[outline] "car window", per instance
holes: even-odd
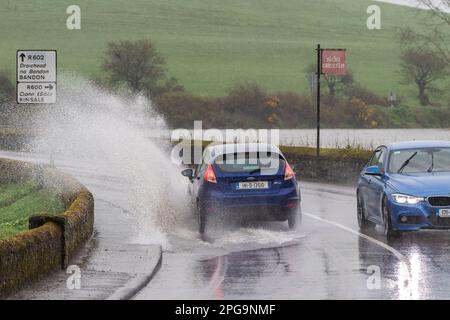
[[[258,172],[266,175],[275,174],[279,171],[280,167],[284,168],[285,159],[280,154],[271,152],[267,153],[266,152],[256,153],[242,152],[240,153],[231,153],[222,155],[216,158],[214,162],[215,166],[220,172],[227,173],[254,173]]]
[[[384,148],[378,148],[374,153],[368,165],[371,166],[378,166],[380,169],[381,171],[384,167],[385,151],[386,149]]]
[[[207,148],[204,153],[203,155],[201,164],[197,165],[196,169],[195,176],[199,176],[200,175],[205,171],[206,167],[210,160],[210,152]]]

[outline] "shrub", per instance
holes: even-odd
[[[240,84],[231,89],[231,90],[221,101],[224,108],[231,112],[241,112],[245,110],[262,111],[264,107],[268,95],[264,89],[256,83],[243,83],[245,84]]]
[[[347,95],[350,99],[351,98],[353,97],[363,101],[365,104],[369,105],[373,105],[388,106],[386,99],[379,96],[377,94],[366,88],[358,85],[354,85],[348,89]]]
[[[11,80],[8,72],[4,70],[0,70],[0,101],[3,100],[14,100],[15,92],[15,87]]]
[[[211,125],[212,119],[215,117],[214,112],[215,108],[213,99],[193,95],[193,94],[185,92],[168,92],[170,93],[165,93],[155,98],[153,102],[156,109],[166,120],[171,127],[178,128],[192,128],[194,120],[203,120],[205,125]]]
[[[315,124],[315,120],[316,110],[309,96],[301,95],[291,92],[280,92],[276,94],[280,101],[278,110],[281,121],[285,127],[292,128],[307,128],[311,127]]]

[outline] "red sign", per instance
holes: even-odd
[[[345,49],[322,49],[322,63],[321,70],[322,74],[329,75],[346,75],[346,53]]]

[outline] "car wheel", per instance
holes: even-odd
[[[204,235],[206,230],[206,216],[202,207],[199,203],[198,199],[197,202],[197,212],[198,216],[199,232],[202,235]]]
[[[287,218],[289,229],[294,229],[299,225],[300,225],[302,219],[301,210],[299,207],[298,209],[292,212],[288,215],[288,220]]]
[[[372,221],[367,220],[365,210],[365,208],[362,197],[358,192],[357,201],[357,218],[359,229],[363,231],[375,229],[375,223],[371,222]]]
[[[383,231],[384,235],[388,238],[392,238],[397,237],[402,234],[399,231],[393,230],[392,226],[391,215],[388,206],[387,199],[385,196],[383,199],[382,211],[383,215]]]
[[[297,218],[296,214],[290,214],[288,218],[288,225],[290,230],[291,228],[291,230],[295,228],[297,224]]]

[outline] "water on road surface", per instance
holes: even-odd
[[[166,129],[163,121],[156,114],[150,119],[144,119],[145,109],[149,103],[141,97],[119,97],[98,90],[82,79],[65,77],[61,83],[58,104],[54,106],[36,122],[44,134],[33,145],[30,151],[37,152],[21,155],[10,153],[2,155],[47,162],[52,157],[57,167],[72,174],[91,189],[96,200],[107,199],[107,205],[121,210],[99,210],[96,214],[96,229],[107,233],[112,231],[98,224],[107,221],[121,221],[116,215],[126,214],[134,232],[123,237],[123,243],[144,245],[159,244],[163,246],[163,264],[156,276],[135,298],[140,299],[245,299],[253,298],[272,299],[355,299],[371,298],[392,299],[450,298],[450,237],[447,231],[427,231],[406,235],[394,242],[387,242],[378,231],[371,234],[361,234],[357,231],[355,189],[349,187],[302,183],[303,224],[297,230],[289,231],[285,222],[262,222],[238,225],[224,219],[208,230],[209,241],[203,241],[198,234],[197,217],[190,205],[187,193],[187,179],[180,175],[181,168],[171,163],[168,150],[148,137],[148,121],[152,121],[154,129],[162,134]],[[356,144],[375,145],[386,141],[412,139],[416,133],[420,138],[449,139],[450,131],[441,130],[419,131],[362,130],[334,131],[323,130],[324,144],[329,147],[354,140]],[[281,141],[287,144],[305,145],[313,144],[313,130],[289,130],[281,133]],[[110,239],[120,242],[120,234],[100,234],[103,246],[108,247]],[[86,256],[92,263],[96,263],[96,256]]]
[[[359,234],[357,228],[355,190],[350,187],[336,186],[302,182],[302,197],[303,221],[298,230],[289,231],[285,222],[260,222],[242,226],[225,222],[223,226],[219,224],[210,230],[210,242],[202,241],[198,235],[196,217],[186,201],[183,213],[177,213],[173,223],[163,231],[165,236],[161,240],[167,241],[163,254],[163,265],[154,279],[134,298],[139,299],[250,299],[254,298],[273,299],[442,299],[450,297],[450,231],[423,231],[404,235],[396,241],[387,242],[379,229],[370,234]],[[108,205],[124,209],[96,212],[96,229],[104,229],[101,240],[107,248],[109,239],[114,239],[114,247],[121,234],[108,235],[108,231],[100,225],[108,221],[120,221],[115,215],[127,215],[134,224],[146,224],[148,220],[134,221],[141,216],[132,212],[136,207],[127,196],[118,196],[122,179],[117,171],[107,172],[91,163],[89,167],[81,166],[79,161],[73,159],[55,158],[56,167],[73,174],[93,191],[96,201],[108,199]],[[28,154],[1,153],[5,156],[47,162],[48,157]],[[123,235],[123,244],[139,242],[139,233],[135,233],[136,237]],[[98,257],[86,256],[93,265]],[[58,298],[55,294],[46,293],[45,298]],[[33,293],[31,297],[39,299],[39,294]],[[122,228],[117,228],[114,233],[121,232]],[[29,297],[29,292],[19,296]],[[149,233],[148,238],[155,238]],[[131,272],[134,266],[129,266]]]
[[[296,231],[288,231],[284,223],[270,222],[260,224],[254,232],[258,234],[261,248],[257,249],[246,235],[249,231],[245,228],[235,231],[235,235],[227,233],[210,245],[189,247],[182,240],[179,244],[180,250],[165,253],[161,270],[152,282],[136,296],[136,299],[314,299],[442,299],[450,297],[450,240],[448,231],[426,231],[407,234],[393,242],[386,242],[379,229],[370,234],[358,235],[356,216],[356,203],[353,188],[306,183],[302,183],[304,216],[302,226]],[[239,248],[228,246],[233,239],[240,242]],[[211,258],[211,253],[217,254]]]

